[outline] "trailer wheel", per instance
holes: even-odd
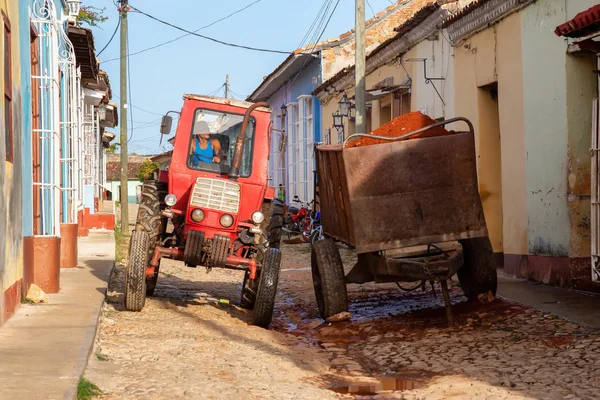
[[[334,242],[330,239],[323,239],[315,242],[312,247],[311,258],[311,264],[313,283],[317,303],[321,318],[326,319],[339,313],[348,311],[348,306],[347,291],[344,274],[343,265],[339,251]]]
[[[168,219],[162,216],[161,212],[165,207],[164,199],[167,193],[167,184],[153,180],[145,182],[142,189],[141,198],[136,221],[136,230],[144,231],[148,233],[148,247],[146,263],[148,263],[152,257],[155,248],[161,241],[166,231]],[[158,272],[159,268],[157,267],[153,276],[146,278],[146,293],[149,297],[153,295],[158,279]]]
[[[270,248],[279,249],[280,245],[284,218],[284,208],[283,203],[278,200],[263,203],[261,211],[266,218],[261,225],[261,229],[266,233],[265,243],[260,247],[257,261],[262,262],[265,256],[265,249]],[[252,281],[249,277],[249,272],[247,271],[244,277],[240,307],[252,310],[255,305],[261,272],[259,268],[257,274],[257,278]]]
[[[256,299],[253,311],[253,324],[267,329],[272,320],[279,275],[281,258],[281,250],[274,248],[267,249],[261,271],[258,288],[256,295]]]
[[[464,265],[457,273],[461,287],[465,295],[470,301],[477,300],[478,296],[491,291],[495,296],[497,288],[497,275],[495,259],[492,246],[488,237],[483,237],[460,241],[463,247]]]
[[[147,261],[146,261],[149,242],[149,237],[146,231],[135,231],[132,234],[130,243],[129,260],[126,268],[125,289],[125,308],[129,311],[141,311],[145,305],[146,293],[146,269]]]

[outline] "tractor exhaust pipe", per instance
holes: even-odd
[[[260,102],[252,105],[246,111],[242,125],[240,134],[236,141],[233,158],[229,175],[228,174],[229,178],[236,181],[239,177],[243,154],[244,145],[246,138],[246,132],[250,117],[251,113],[258,107],[269,107],[268,102]]]

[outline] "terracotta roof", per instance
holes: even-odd
[[[263,78],[263,80],[247,99],[253,101],[264,100],[265,96],[260,94],[261,90],[265,84],[276,77],[283,70],[287,68],[293,68],[297,69],[291,75],[293,76],[305,66],[309,64],[305,59],[327,48],[333,48],[338,46],[351,38],[354,33],[353,29],[334,37],[296,49],[276,68],[268,75]],[[370,19],[365,22],[365,37],[367,48],[371,44],[381,40],[382,32],[375,24],[390,18],[394,20],[398,19],[402,9],[407,7],[405,5],[421,0],[403,0],[389,6],[384,10],[376,14],[375,17]],[[286,82],[277,82],[278,87],[273,92],[273,93]],[[388,35],[387,31],[383,30],[383,35]],[[389,34],[394,34],[390,29]]]
[[[474,0],[469,3],[465,5],[458,11],[454,13],[447,18],[442,25],[443,28],[447,27],[452,24],[461,19],[475,10],[484,4],[491,0]]]
[[[556,36],[564,36],[574,38],[585,36],[600,31],[600,5],[596,5],[585,11],[579,13],[572,19],[556,27],[555,32]]]
[[[118,181],[122,178],[120,176],[121,162],[108,162],[106,166],[107,181]],[[138,180],[137,175],[141,167],[142,163],[136,163],[128,162],[128,180]]]
[[[403,8],[400,13],[402,17],[398,26],[392,30],[396,33],[386,40],[368,54],[367,59],[371,58],[381,51],[392,42],[396,40],[421,23],[440,8],[440,3],[448,3],[448,1],[438,2],[434,0],[414,0]],[[354,71],[356,66],[352,65],[341,70],[328,80],[316,88],[311,94],[316,95],[324,91],[330,85],[338,80],[342,77]]]

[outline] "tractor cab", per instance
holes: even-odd
[[[188,267],[226,268],[246,271],[240,306],[254,310],[254,323],[266,328],[271,321],[281,256],[279,249],[283,219],[283,205],[274,198],[274,189],[267,186],[271,120],[267,103],[254,103],[197,95],[185,95],[176,130],[172,157],[168,172],[162,172],[157,180],[144,183],[136,228],[132,237],[131,253],[135,251],[138,240],[143,249],[148,244],[144,257],[131,254],[128,274],[144,269],[144,287],[126,285],[126,308],[135,311],[141,310],[146,295],[152,295],[155,290],[161,258],[166,257],[184,261]],[[171,132],[172,118],[169,113],[163,117],[160,134],[167,135]],[[167,233],[167,224],[170,219],[174,228],[172,232]]]

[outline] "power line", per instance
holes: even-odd
[[[305,42],[309,37],[318,20],[320,19],[325,7],[329,0],[325,0],[322,5],[321,8],[315,17],[311,25],[306,33],[300,42],[297,48],[301,48],[304,46]]]
[[[309,55],[306,60],[302,66],[296,74],[290,85],[291,86],[292,86],[296,79],[297,79],[301,72],[312,58],[312,54],[317,46],[318,43],[323,35],[331,20],[341,0],[337,0],[337,1],[322,30],[321,33],[315,42],[310,52],[308,53]]]
[[[196,33],[160,19],[144,12],[135,7],[130,5],[131,8],[141,14],[156,21],[171,27],[178,30],[185,32],[191,35],[195,36],[211,41],[224,45],[232,47],[239,48],[261,52],[290,55],[290,51],[283,51],[267,49],[241,45],[236,44],[224,41],[207,36]]]
[[[121,21],[119,17],[117,25],[111,37],[108,42],[97,54],[97,56],[101,56],[99,55],[109,46],[116,34],[120,26],[120,23]]]
[[[226,16],[221,18],[192,32],[196,33],[202,30],[212,26],[233,16],[249,8],[262,0],[255,0],[255,1],[242,8],[235,11]],[[142,50],[132,53],[128,54],[128,56],[132,56],[141,54],[148,51],[152,50],[171,43],[191,35],[191,34],[187,33],[185,34],[173,39]],[[103,62],[105,64],[109,62],[119,60],[120,58],[115,58],[107,60]]]
[[[149,114],[160,116],[161,116],[162,118],[163,114],[157,113],[143,109],[143,108],[135,106],[132,106],[132,107],[144,112],[148,113]],[[118,99],[121,98],[115,94],[113,94],[113,98],[114,97]]]

